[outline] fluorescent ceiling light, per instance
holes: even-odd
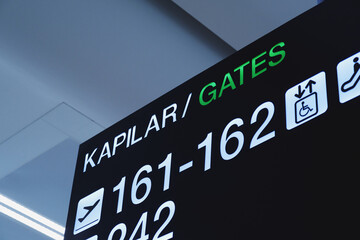
[[[63,240],[63,236],[57,233],[52,231],[45,227],[15,212],[1,205],[0,206],[0,212],[24,224],[48,236],[56,240]]]
[[[0,212],[38,231],[56,240],[63,240],[63,236],[65,231],[65,228],[58,224],[27,208],[0,194]]]

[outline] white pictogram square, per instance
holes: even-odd
[[[81,199],[78,203],[74,229],[74,235],[86,230],[100,222],[102,207],[103,202],[104,188],[102,188],[85,197]]]
[[[325,72],[320,72],[314,76],[298,84],[287,90],[285,95],[286,115],[286,126],[288,130],[292,129],[322,114],[327,110],[328,106],[327,98],[326,77]]]
[[[337,66],[338,85],[339,95],[339,100],[342,104],[356,97],[360,96],[360,52],[340,62]]]

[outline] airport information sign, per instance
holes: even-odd
[[[357,164],[359,159],[360,110],[360,39],[358,13],[360,9],[359,1],[331,2],[324,2],[203,72],[82,144],[79,151],[66,229],[65,240],[149,240],[285,239],[325,239],[337,237],[358,236],[353,218],[357,218],[359,171]]]

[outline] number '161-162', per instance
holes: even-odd
[[[235,118],[226,125],[221,135],[220,144],[220,153],[223,160],[230,160],[236,157],[242,150],[244,143],[244,136],[242,132],[238,130],[231,133],[228,132],[235,127],[240,127],[245,124],[241,118]],[[150,165],[144,165],[138,170],[133,179],[131,186],[131,201],[134,205],[138,205],[145,201],[151,192],[152,184],[151,178],[143,175],[153,172],[153,167]],[[258,120],[258,116],[261,111],[266,110],[267,114],[266,119],[252,137],[250,144],[250,149],[263,143],[275,137],[275,130],[264,134],[263,131],[270,122],[274,115],[275,109],[273,102],[266,102],[257,107],[252,116],[249,124],[255,124]],[[198,145],[198,149],[205,148],[205,156],[204,171],[211,170],[213,133],[211,131],[202,142]],[[173,154],[169,153],[163,162],[158,165],[158,170],[164,169],[163,191],[167,191],[170,187],[171,176],[172,158]],[[124,176],[118,184],[113,188],[113,192],[118,192],[117,214],[123,211],[123,205],[124,201],[126,176]],[[235,150],[232,149],[229,153],[227,146],[230,141],[233,143],[236,142]],[[146,191],[138,191],[140,187]]]

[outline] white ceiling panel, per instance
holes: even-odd
[[[1,112],[0,117],[0,144],[12,136],[60,103],[60,101],[56,94],[50,94],[50,91],[37,81],[31,73],[25,71],[16,64],[9,64],[9,57],[6,52],[0,50],[0,108]]]
[[[75,141],[79,144],[103,130],[104,128],[65,103],[62,103],[44,115],[4,141],[0,145],[0,179],[49,150],[67,139],[71,139]],[[75,161],[76,156],[72,156],[72,161]]]
[[[0,193],[6,197],[34,211],[63,226],[65,225],[70,197],[71,189],[75,166],[74,158],[77,154],[79,144],[75,141],[71,139],[67,139],[51,148],[47,151],[22,166],[10,174],[0,180]],[[27,232],[22,230],[25,226],[19,223],[15,224],[11,224],[12,228],[8,229],[2,229],[5,225],[1,225],[3,221],[12,221],[11,218],[5,218],[0,213],[0,230],[5,238],[0,239],[8,240],[12,239],[4,236],[16,235],[16,231]],[[42,239],[44,238],[35,238],[36,234],[32,234],[27,238],[25,234],[23,237],[14,239]]]
[[[314,6],[317,5],[317,0],[247,0],[198,0],[194,1],[188,0],[172,0],[177,4],[234,48],[238,50],[242,48],[269,32]]]

